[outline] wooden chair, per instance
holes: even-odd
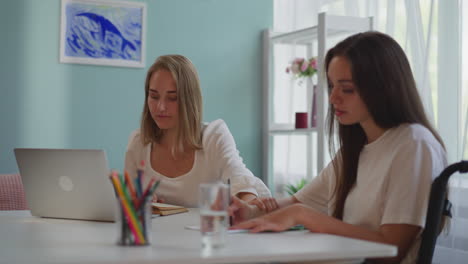
[[[455,172],[468,173],[468,161],[460,161],[460,162],[452,164],[445,168],[432,184],[431,189],[427,214],[426,219],[426,225],[423,232],[421,244],[418,255],[418,264],[431,264],[436,243],[441,227],[441,220],[444,215],[451,216],[450,212],[451,204],[446,197],[447,193],[447,186],[449,178]]]
[[[0,210],[26,210],[28,209],[25,196],[23,185],[19,174],[4,174],[0,176]]]

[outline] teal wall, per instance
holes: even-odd
[[[262,69],[261,30],[272,27],[273,19],[273,0],[147,0],[147,28],[146,67],[142,69],[57,63],[59,59],[60,0],[16,0],[2,2],[0,12],[0,84],[0,173],[18,172],[12,148],[19,147],[65,148],[101,148],[106,150],[111,168],[122,169],[127,141],[130,132],[138,127],[143,100],[143,88],[146,71],[157,56],[174,53],[183,54],[192,60],[199,71],[204,99],[204,121],[210,121],[221,117],[228,124],[246,164],[257,176],[261,176],[261,77]]]

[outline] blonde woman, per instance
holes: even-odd
[[[231,194],[252,204],[261,203],[259,196],[271,196],[268,188],[248,170],[240,157],[233,138],[227,126],[223,120],[217,120],[207,124],[202,124],[202,97],[198,75],[194,66],[189,59],[180,55],[165,55],[158,58],[148,71],[145,84],[145,100],[141,120],[140,128],[131,134],[128,145],[125,160],[125,168],[134,178],[142,160],[144,163],[145,183],[152,177],[159,178],[161,182],[157,190],[155,199],[168,203],[180,205],[187,207],[197,207],[199,183],[219,181],[226,183],[230,180],[231,188]]]

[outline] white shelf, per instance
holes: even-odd
[[[318,173],[325,167],[327,153],[325,133],[326,129],[325,125],[328,103],[326,91],[327,82],[323,67],[326,52],[330,47],[332,41],[343,39],[352,34],[372,29],[372,18],[363,18],[344,16],[335,16],[319,13],[316,26],[306,28],[289,32],[274,32],[270,30],[264,30],[264,46],[263,95],[264,101],[263,110],[264,114],[263,123],[263,178],[271,189],[275,191],[275,179],[277,173],[273,160],[273,156],[292,152],[275,152],[274,146],[275,142],[274,137],[278,135],[306,135],[304,142],[306,159],[305,177],[310,179]],[[315,126],[311,128],[295,129],[293,124],[278,124],[275,118],[275,106],[273,102],[281,102],[275,99],[275,80],[274,75],[279,73],[274,71],[277,67],[275,60],[275,45],[290,44],[294,49],[296,45],[305,46],[305,58],[316,57],[318,66],[316,84],[308,80],[305,98],[308,103],[307,109],[308,117],[312,116],[312,101],[315,93],[316,113]],[[313,92],[315,84],[318,88]]]
[[[372,27],[372,18],[364,18],[344,16],[340,16],[326,15],[327,19],[326,32],[327,37],[340,35],[347,34],[351,31],[355,29],[359,31],[364,28],[371,29]],[[309,44],[318,39],[319,29],[319,25],[298,30],[287,32],[271,32],[270,37],[272,42],[278,44],[278,43],[291,44],[301,44],[305,45]]]
[[[282,32],[271,32],[271,40],[276,44],[289,44],[306,45],[311,43],[315,40],[317,40],[318,30],[317,26],[313,26],[315,27],[311,27],[295,31],[287,32],[286,33]],[[328,30],[327,34],[332,36],[342,34],[344,34],[348,31],[342,30]]]

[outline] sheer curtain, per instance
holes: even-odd
[[[428,116],[443,138],[447,149],[449,163],[468,158],[468,76],[460,74],[468,72],[468,48],[461,49],[468,46],[468,2],[459,0],[300,0],[274,0],[274,31],[282,32],[299,29],[316,25],[317,13],[324,12],[334,15],[374,16],[374,29],[388,34],[394,37],[406,51]],[[468,175],[453,175],[450,184],[450,198],[453,204],[453,217],[449,231],[440,236],[433,261],[435,263],[466,263],[468,256]],[[275,177],[287,177],[298,174],[290,171],[292,158],[281,159],[283,165],[275,167]],[[294,146],[285,141],[280,150],[274,149],[289,154]],[[283,112],[292,112],[292,104],[275,104],[275,107],[284,107]],[[293,56],[290,51],[285,51],[284,58]],[[289,179],[279,179],[284,182]]]

